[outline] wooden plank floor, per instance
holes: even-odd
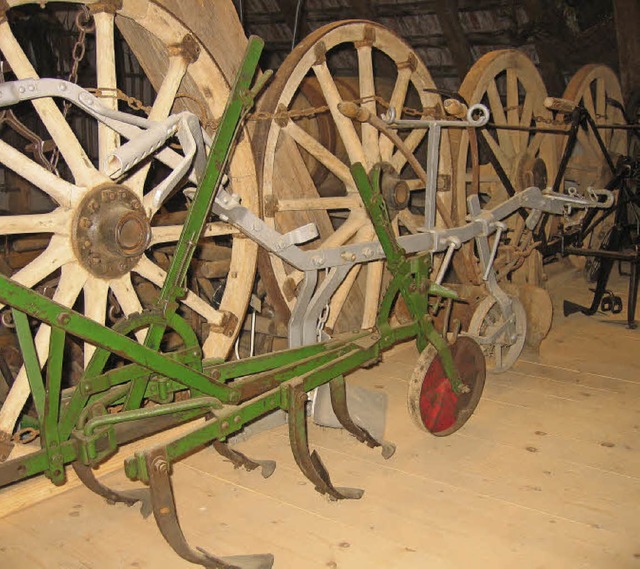
[[[359,501],[331,502],[317,494],[298,470],[289,451],[285,427],[259,434],[237,446],[252,457],[277,459],[278,467],[272,478],[264,480],[258,474],[235,470],[212,451],[203,451],[175,466],[174,485],[185,532],[192,543],[221,555],[273,552],[277,569],[334,568],[453,568],[462,567],[581,568],[640,568],[640,331],[629,331],[619,323],[624,315],[564,318],[556,313],[554,329],[537,354],[524,354],[513,370],[501,375],[490,374],[479,409],[462,431],[446,438],[429,437],[412,426],[406,410],[406,386],[418,353],[412,345],[402,345],[387,353],[381,366],[356,372],[349,381],[384,391],[389,399],[387,438],[397,444],[396,456],[387,461],[342,431],[311,427],[311,445],[319,451],[336,484],[363,487],[366,495]],[[152,518],[144,521],[135,507],[110,506],[87,490],[80,487],[0,519],[0,568],[170,568],[193,567],[175,556],[160,535]],[[585,303],[590,299],[585,283],[563,272],[551,284],[565,296]],[[120,488],[130,485],[121,473],[109,475],[106,482]]]

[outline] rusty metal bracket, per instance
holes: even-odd
[[[302,377],[282,385],[283,399],[287,406],[290,443],[295,460],[302,472],[314,485],[316,490],[322,494],[326,494],[333,500],[348,499],[360,499],[364,493],[362,489],[343,487],[336,487],[332,484],[330,476],[323,463],[317,451],[310,452],[308,442],[307,421],[306,412],[307,394],[304,389],[304,382]]]
[[[395,452],[396,448],[395,444],[385,441],[376,439],[364,428],[355,423],[349,413],[347,403],[347,397],[345,380],[343,376],[338,376],[329,383],[331,400],[333,410],[340,424],[359,441],[366,444],[371,448],[382,447],[382,455],[385,459],[389,459]]]
[[[146,466],[149,474],[149,488],[153,513],[161,533],[177,554],[186,560],[213,569],[271,569],[274,561],[273,555],[267,554],[236,556],[220,558],[210,554],[201,548],[193,549],[187,542],[180,525],[177,513],[171,479],[170,467],[165,448],[161,447],[145,453]]]
[[[243,468],[248,471],[252,471],[258,468],[261,468],[261,474],[263,478],[269,478],[273,473],[275,471],[276,465],[275,461],[269,460],[258,460],[252,459],[240,452],[231,448],[228,444],[218,440],[214,440],[212,444],[213,448],[221,455],[231,461],[235,468]]]

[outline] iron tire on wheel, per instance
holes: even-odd
[[[436,436],[447,436],[461,428],[473,413],[481,397],[486,377],[484,355],[479,345],[470,337],[459,337],[450,347],[454,363],[462,381],[470,390],[466,393],[457,395],[452,391],[450,383],[444,372],[440,358],[435,347],[431,344],[421,353],[409,383],[407,403],[410,417],[419,428]]]
[[[507,341],[489,345],[483,345],[482,350],[487,360],[487,369],[496,373],[504,372],[511,368],[520,355],[526,341],[527,323],[526,311],[520,300],[515,297],[510,296],[515,317],[516,337],[512,342]],[[470,323],[468,332],[470,336],[482,338],[490,326],[504,323],[504,317],[494,296],[487,296],[477,307]],[[503,350],[507,350],[498,356],[496,350]]]

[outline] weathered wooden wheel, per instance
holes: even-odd
[[[383,185],[388,191],[393,224],[397,231],[414,232],[422,223],[417,215],[423,184],[395,146],[371,125],[353,122],[338,110],[338,104],[355,96],[363,107],[375,115],[384,112],[386,100],[396,111],[398,117],[407,115],[404,106],[432,113],[440,106],[440,97],[425,90],[435,88],[430,74],[412,49],[399,37],[379,24],[358,20],[333,23],[317,30],[300,43],[282,64],[262,101],[261,111],[280,114],[276,119],[260,123],[255,132],[260,148],[264,219],[282,231],[288,231],[311,221],[318,225],[321,235],[310,247],[327,247],[372,239],[374,232],[349,171],[351,163],[362,162],[368,170],[379,161],[386,163]],[[374,324],[383,278],[383,263],[375,262],[354,268],[332,300],[327,325],[329,329],[369,328]],[[271,258],[267,267],[260,268],[271,296],[281,311],[288,311],[295,303],[299,275],[292,273],[279,259]],[[337,140],[335,144],[317,140],[322,128],[305,121],[292,120],[290,111],[299,110],[301,98],[309,101],[329,118]],[[447,136],[442,139],[439,172],[441,190],[439,194],[450,211],[450,151]],[[416,130],[404,135],[404,144],[425,164],[423,147],[426,131]],[[345,81],[339,77],[341,68],[358,68],[357,81]],[[296,172],[295,180],[286,175],[285,166],[291,169],[292,163]],[[314,98],[304,94],[314,85]],[[350,84],[348,93],[341,85]]]
[[[566,87],[563,98],[584,106],[597,125],[612,124],[624,125],[625,121],[621,107],[624,101],[619,81],[615,73],[608,66],[601,64],[588,64],[578,70]],[[563,181],[563,188],[568,191],[572,187],[585,196],[588,187],[598,189],[603,187],[613,174],[592,130],[579,129],[577,141],[569,160]],[[628,137],[626,130],[618,130],[599,128],[598,131],[614,165],[618,157],[627,153]],[[606,222],[599,225],[589,237],[588,247],[598,248],[611,228],[614,216],[609,216]],[[586,277],[594,280],[593,272],[590,268],[594,260],[579,256],[569,256],[570,261],[578,268],[584,268]],[[571,216],[571,222],[579,223],[585,213],[579,212]],[[563,140],[558,149],[561,155],[567,143]]]
[[[466,76],[459,91],[468,104],[483,103],[489,108],[491,115],[490,123],[478,133],[479,153],[479,195],[484,207],[494,207],[507,199],[509,195],[499,175],[500,168],[516,192],[530,186],[546,187],[556,174],[557,160],[553,139],[543,133],[533,133],[526,129],[541,126],[552,119],[551,112],[544,107],[544,101],[547,95],[545,86],[535,66],[525,54],[517,50],[509,49],[490,52],[478,59]],[[466,131],[452,134],[452,147],[455,163],[455,192],[459,222],[463,221],[467,196],[476,191],[473,184],[473,163],[469,135]],[[521,266],[524,261],[523,253],[530,252],[527,241],[531,236],[523,236],[523,220],[516,215],[509,220],[509,248],[502,247],[495,265],[500,277]],[[493,152],[496,161],[490,160],[490,153],[483,148],[483,141]]]
[[[570,80],[562,97],[584,106],[598,125],[611,124],[624,125],[625,121],[621,107],[624,101],[619,81],[614,71],[602,64],[588,64],[581,68]],[[573,187],[585,192],[587,187],[601,188],[611,177],[612,173],[592,131],[581,129],[578,132],[578,139],[569,161],[564,179],[564,188]],[[627,131],[599,128],[599,133],[606,148],[612,157],[614,164],[618,156],[627,154]],[[560,151],[564,150],[564,140]]]
[[[87,154],[86,143],[51,99],[34,100],[34,113],[60,153],[59,176],[47,170],[23,151],[23,147],[0,142],[0,165],[25,179],[35,191],[47,195],[53,205],[50,212],[3,216],[1,235],[37,234],[50,238],[43,252],[11,277],[28,288],[53,279],[55,301],[82,311],[86,315],[104,324],[109,310],[125,315],[139,311],[154,298],[166,275],[162,261],[171,255],[171,247],[179,238],[188,204],[181,191],[154,205],[153,162],[113,182],[105,173],[106,156],[121,143],[117,134],[101,124],[97,127],[97,168]],[[80,85],[113,94],[118,86],[115,51],[117,27],[157,91],[150,117],[161,120],[176,110],[188,108],[210,125],[221,116],[230,90],[225,77],[201,40],[155,1],[100,2],[91,8],[95,31],[97,85]],[[200,261],[207,261],[213,252],[224,261],[227,287],[222,295],[202,271],[202,262],[195,262],[181,310],[198,326],[206,356],[225,357],[242,324],[253,285],[257,248],[249,239],[237,239],[230,225],[212,221],[205,228]],[[143,214],[136,214],[129,236],[135,243],[125,242],[124,231],[109,245],[123,251],[121,262],[115,262],[106,267],[85,249],[100,245],[82,236],[87,210],[99,224],[112,208],[91,208],[91,197],[99,197],[106,187],[121,208],[136,205]],[[12,29],[12,9],[28,3],[21,0],[9,0],[6,16],[0,20],[0,59],[7,61],[16,79],[37,78],[36,71]],[[247,207],[254,208],[258,200],[254,161],[247,137],[243,137],[236,149],[230,168],[231,185]],[[0,412],[0,435],[10,433],[29,393],[26,375],[22,368]],[[50,330],[43,326],[36,334],[36,346],[42,366],[46,362]],[[42,9],[56,9],[56,2],[38,1]],[[117,109],[116,98],[102,98],[104,104]],[[90,345],[84,346],[84,361],[93,353]],[[147,232],[149,239],[132,238]],[[130,244],[136,251],[125,251]]]

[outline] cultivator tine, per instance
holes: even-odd
[[[212,555],[201,548],[193,549],[186,540],[181,528],[177,514],[172,485],[169,465],[166,455],[166,449],[160,447],[145,454],[153,513],[161,533],[176,553],[186,560],[213,569],[271,569],[274,559],[273,555],[269,554],[238,556],[233,556],[221,558]]]
[[[359,441],[366,444],[371,448],[382,447],[382,455],[385,459],[389,459],[395,452],[396,448],[394,444],[383,440],[379,441],[372,436],[366,429],[356,424],[349,413],[347,403],[346,384],[343,376],[338,376],[329,383],[332,407],[335,414],[342,427],[354,436]]]
[[[289,438],[294,457],[303,474],[312,482],[319,493],[328,495],[333,499],[360,499],[365,491],[356,488],[336,487],[332,484],[329,474],[316,451],[309,453],[306,411],[307,394],[304,390],[302,381],[300,379],[283,385],[287,393],[288,409]]]
[[[218,453],[232,462],[235,468],[239,468],[241,467],[248,471],[252,471],[258,468],[261,468],[261,474],[263,478],[267,478],[272,475],[276,467],[275,461],[269,460],[255,460],[248,457],[242,453],[236,450],[231,448],[228,444],[218,440],[214,440],[212,446]]]
[[[73,469],[80,480],[87,488],[106,499],[109,504],[122,503],[131,506],[139,502],[141,505],[141,514],[145,519],[152,513],[151,502],[151,498],[149,489],[145,488],[127,491],[116,491],[104,485],[98,481],[93,472],[92,468],[76,461],[72,465]]]

